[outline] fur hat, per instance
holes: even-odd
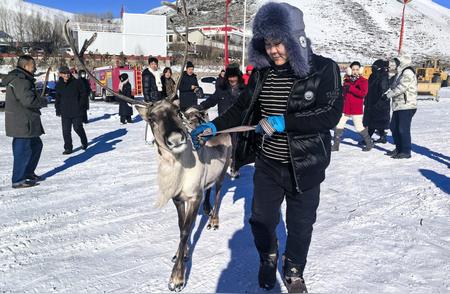
[[[122,73],[119,77],[120,81],[123,82],[127,80],[128,78],[128,74],[124,73]]]
[[[230,66],[226,69],[224,78],[227,79],[229,78],[227,77],[242,77],[242,73],[238,67],[232,66]]]
[[[281,41],[287,50],[289,62],[296,75],[302,77],[307,75],[310,71],[310,60],[312,52],[310,46],[310,42],[306,37],[302,11],[295,7],[286,3],[278,3],[272,2],[262,6],[256,14],[253,24],[253,37],[250,43],[249,50],[249,61],[258,69],[270,66],[271,62],[270,58],[266,53],[264,40],[271,39]]]

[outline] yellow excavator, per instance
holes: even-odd
[[[437,97],[441,87],[447,87],[449,83],[449,76],[447,72],[443,71],[440,65],[439,60],[435,59],[433,60],[429,60],[422,64],[422,67],[418,67],[416,70],[417,79],[418,83],[418,94],[431,95]]]

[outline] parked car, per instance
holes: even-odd
[[[46,97],[49,103],[55,102],[54,101],[56,97],[56,93],[55,89],[56,83],[55,81],[48,81],[44,96]],[[44,82],[36,82],[36,87],[37,93],[40,95],[42,93],[43,83]]]
[[[209,96],[215,93],[215,86],[217,77],[209,76],[204,76],[206,77],[202,77],[199,81],[199,88],[200,86],[203,90],[204,95]]]
[[[69,47],[65,47],[61,48],[57,51],[60,51],[58,52],[64,55],[66,54],[70,56],[73,56],[74,54],[71,48]]]
[[[4,85],[3,84],[1,80],[0,81],[0,106],[1,108],[5,107],[6,93],[6,86]]]

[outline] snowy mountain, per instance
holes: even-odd
[[[396,0],[336,0],[326,1],[304,0],[284,0],[287,2],[302,9],[305,15],[306,30],[313,43],[314,48],[317,53],[329,56],[339,61],[347,61],[355,59],[359,59],[365,62],[371,62],[376,58],[395,55],[398,45],[401,20],[402,4]],[[404,51],[414,56],[415,61],[431,57],[437,57],[443,60],[450,60],[450,10],[429,0],[414,0],[407,6],[405,24]],[[205,0],[193,0],[189,2],[193,13],[193,25],[204,24],[222,24],[225,13],[225,4],[218,6],[216,2]],[[232,24],[237,25],[243,24],[243,10],[241,1],[230,6],[230,20]],[[260,5],[268,0],[247,0],[250,21]],[[164,8],[157,8],[147,13],[154,14],[165,14],[169,11]]]
[[[4,8],[11,12],[21,12],[25,13],[29,15],[38,14],[42,15],[43,18],[49,21],[53,21],[55,19],[63,20],[72,19],[75,17],[75,14],[56,9],[55,9],[40,5],[23,1],[24,0],[0,0],[0,8]]]

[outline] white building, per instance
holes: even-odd
[[[213,47],[221,49],[224,49],[225,26],[200,26],[198,27],[193,27],[189,28],[189,41],[194,45]],[[243,36],[244,34],[242,29],[232,26],[227,27],[227,32],[229,43],[229,50],[242,51],[242,46]],[[175,34],[172,30],[168,30],[167,35],[167,40],[168,44],[181,43],[182,41],[180,37]],[[177,30],[181,33],[183,36],[185,32],[183,28]]]
[[[106,24],[90,23],[75,23],[72,25],[79,48],[83,46],[84,41],[92,36],[94,32],[97,32],[97,37],[94,43],[88,49],[88,51],[101,54],[106,54],[119,55],[122,53],[126,55],[163,56],[167,56],[166,27],[166,16],[139,14],[124,13],[122,19],[115,23]]]

